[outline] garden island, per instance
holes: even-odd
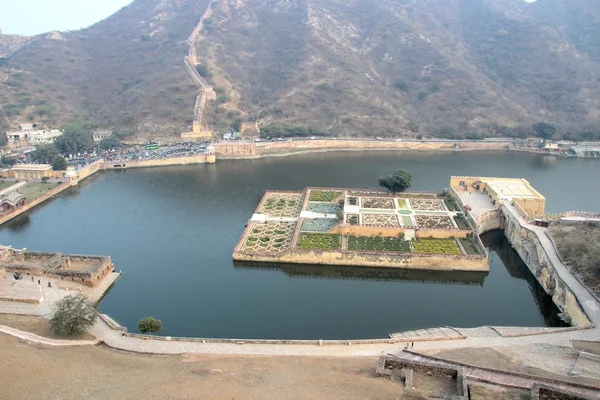
[[[267,191],[264,195],[235,248],[233,255],[234,260],[268,262],[381,267],[436,270],[489,271],[488,255],[475,229],[475,225],[457,200],[448,190],[440,194],[430,193],[407,193],[391,194],[385,191],[335,188],[307,188],[301,191]]]

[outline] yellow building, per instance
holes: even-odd
[[[44,177],[50,177],[54,176],[52,165],[48,164],[17,164],[8,170],[8,175],[15,178],[19,180],[40,180]]]
[[[545,197],[532,187],[526,179],[520,178],[473,177],[461,176],[452,176],[450,183],[452,188],[457,191],[464,191],[482,193],[487,194],[495,205],[502,204],[506,201],[513,202],[517,204],[529,215],[534,217],[543,215],[545,211]]]

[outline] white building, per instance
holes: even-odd
[[[55,138],[60,137],[63,133],[57,129],[45,130],[47,129],[34,129],[38,126],[34,124],[24,124],[19,126],[19,130],[17,131],[7,132],[8,146],[11,147],[19,147],[23,146],[44,144],[53,142]]]

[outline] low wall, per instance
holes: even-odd
[[[598,355],[600,355],[600,341],[575,340],[571,340],[571,343],[574,348],[578,350]]]
[[[570,323],[574,326],[582,326],[591,325],[590,321],[579,303],[577,298],[566,283],[558,276],[554,267],[543,246],[534,232],[524,227],[522,227],[516,217],[504,206],[501,208],[505,218],[505,235],[513,247],[547,293],[552,297],[553,301],[562,312],[570,318]]]
[[[197,155],[168,158],[159,158],[143,160],[133,160],[113,161],[105,162],[102,169],[119,169],[136,168],[151,167],[164,166],[185,165],[215,163],[215,155],[211,154],[201,154]]]
[[[332,250],[328,251],[320,250],[301,250],[295,249],[279,255],[257,254],[249,254],[236,251],[233,255],[234,260],[243,261],[289,263],[352,266],[365,266],[387,268],[395,268],[458,271],[489,271],[488,259],[487,255],[478,256],[406,253],[357,252],[353,251]]]

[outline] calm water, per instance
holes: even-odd
[[[139,318],[152,315],[163,320],[166,335],[186,336],[262,338],[357,338],[384,337],[391,332],[440,325],[462,326],[505,325],[537,326],[556,323],[555,311],[501,234],[488,234],[484,239],[490,251],[490,274],[443,274],[298,266],[253,265],[232,263],[232,250],[265,189],[301,189],[308,186],[376,187],[376,178],[400,167],[413,172],[413,190],[438,191],[447,186],[450,175],[468,175],[525,177],[546,196],[548,212],[574,209],[600,211],[600,185],[595,184],[600,168],[600,160],[559,159],[534,155],[510,153],[413,153],[363,152],[318,154],[257,160],[221,161],[214,165],[115,171],[98,174],[52,201],[0,229],[0,243],[36,250],[111,255],[117,268],[125,272],[100,304],[101,309],[135,332]]]

